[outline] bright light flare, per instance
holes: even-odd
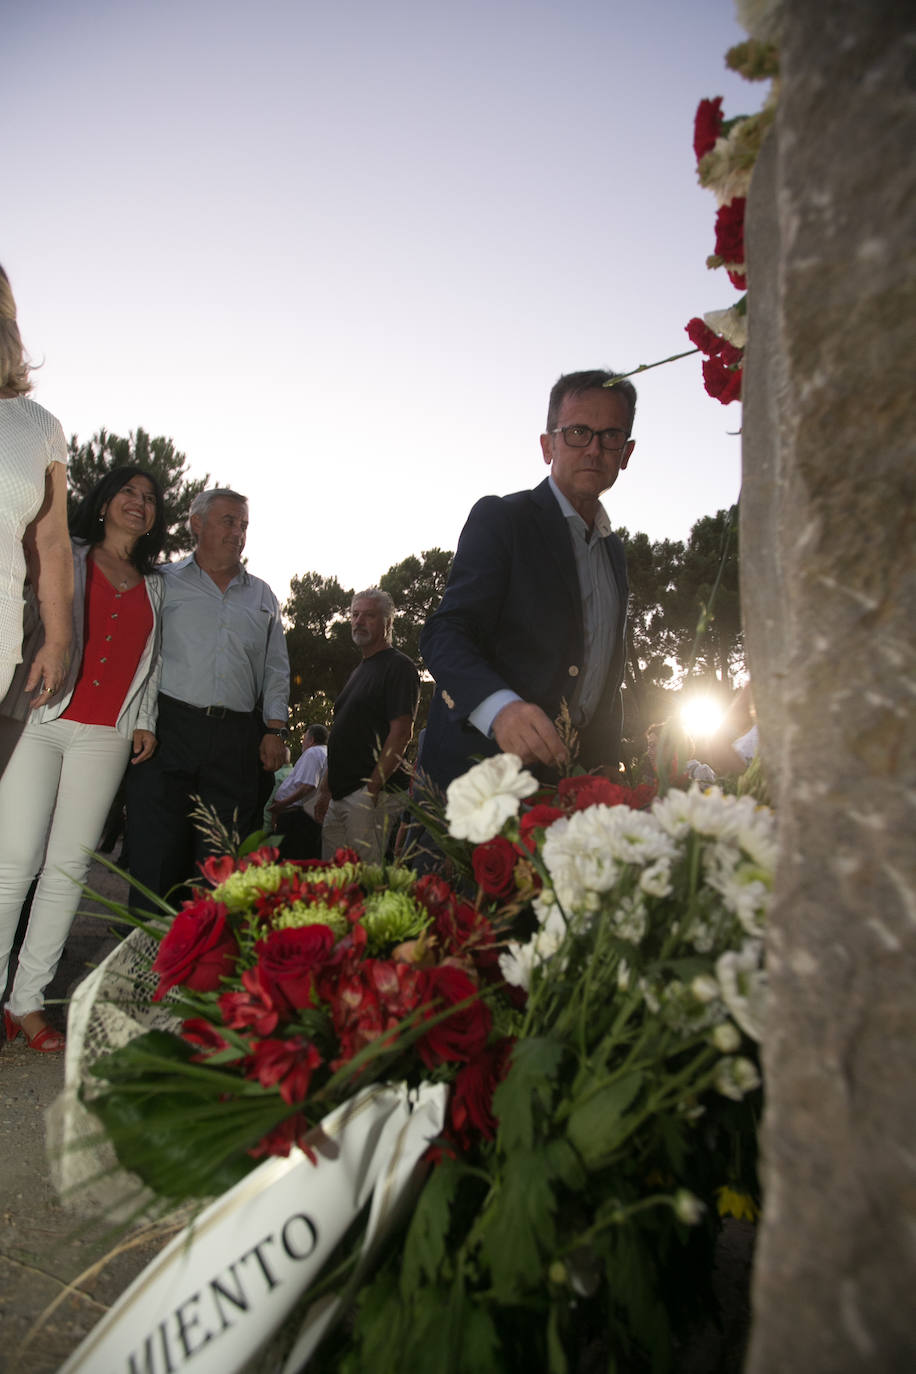
[[[714,698],[707,696],[698,696],[692,698],[681,707],[680,714],[682,724],[689,735],[696,739],[705,739],[716,731],[722,720],[724,713],[722,708]]]

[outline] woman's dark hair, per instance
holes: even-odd
[[[159,482],[153,474],[139,466],[126,465],[114,468],[100,479],[82,501],[70,521],[70,535],[91,545],[100,544],[104,537],[103,510],[115,495],[134,477],[142,476],[151,483],[156,499],[156,509],[154,521],[150,530],[136,541],[130,555],[130,561],[145,576],[153,571],[158,560],[165,540],[166,527],[163,492]]]

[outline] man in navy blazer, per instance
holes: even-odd
[[[551,391],[546,429],[539,442],[551,475],[534,490],[483,498],[473,508],[462,532],[444,598],[425,626],[419,643],[423,657],[436,682],[419,768],[442,789],[480,757],[511,751],[545,777],[567,760],[567,750],[554,724],[565,701],[578,736],[576,762],[588,769],[603,766],[615,771],[618,760],[628,587],[624,552],[599,499],[630,461],[636,394],[632,384],[602,370],[562,375]]]

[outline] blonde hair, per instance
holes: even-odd
[[[15,302],[6,272],[0,265],[0,393],[11,392],[15,395],[26,395],[32,388],[30,377],[30,365],[25,354],[16,318]]]

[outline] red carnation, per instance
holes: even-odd
[[[514,871],[518,855],[513,845],[503,836],[497,836],[492,839],[475,847],[472,858],[472,866],[475,879],[486,895],[496,899],[509,897],[515,890]]]
[[[541,803],[532,807],[520,819],[520,835],[522,843],[533,853],[536,847],[535,837],[533,832],[537,829],[548,829],[557,820],[563,817],[566,813],[560,808],[545,803]]]
[[[740,399],[742,372],[741,368],[730,369],[722,364],[721,358],[708,358],[703,361],[702,368],[705,388],[708,394],[724,404]]]
[[[272,931],[266,940],[255,945],[261,982],[279,1013],[289,1018],[311,1002],[313,982],[316,972],[326,961],[334,947],[335,937],[329,926],[317,923],[305,927]]]
[[[508,1071],[515,1040],[511,1037],[506,1037],[487,1047],[472,1061],[459,1070],[454,1082],[449,1100],[449,1135],[462,1150],[470,1149],[476,1134],[492,1140],[495,1136],[498,1123],[492,1112],[493,1093]]]
[[[277,1086],[283,1099],[291,1106],[305,1101],[312,1073],[323,1061],[316,1047],[300,1035],[288,1039],[262,1039],[254,1046],[250,1070],[248,1076],[257,1080],[265,1089]]]
[[[711,356],[717,355],[723,342],[722,337],[709,328],[703,320],[698,317],[693,317],[684,328],[693,344],[702,352]]]
[[[730,203],[719,208],[715,223],[715,253],[727,264],[742,264],[745,260],[744,228],[746,201],[745,197],[735,197]]]
[[[171,987],[180,984],[199,992],[215,990],[222,979],[232,974],[239,951],[234,935],[226,920],[227,908],[222,904],[204,898],[186,905],[175,917],[169,930],[163,939],[152,967],[161,979],[152,1000],[160,1001]]]
[[[722,108],[722,96],[711,99],[704,99],[700,101],[695,118],[693,146],[697,162],[713,148],[721,132],[723,123]]]
[[[422,972],[423,1000],[430,1003],[433,1015],[445,1008],[467,1002],[452,1014],[430,1027],[417,1045],[421,1058],[429,1069],[443,1062],[468,1062],[482,1052],[490,1033],[492,1018],[488,1007],[480,998],[477,986],[466,972],[452,965],[442,965]]]

